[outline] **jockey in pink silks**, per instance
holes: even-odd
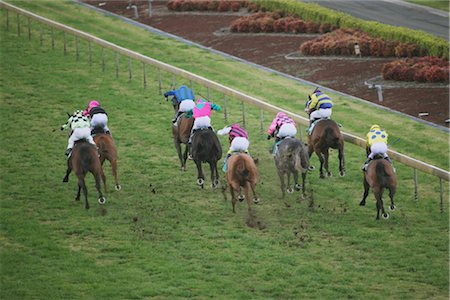
[[[276,135],[276,139],[274,144],[272,148],[272,154],[275,155],[276,153],[278,143],[283,139],[287,137],[291,137],[294,138],[297,132],[296,126],[294,120],[289,117],[283,112],[279,112],[274,119],[271,124],[268,130],[268,139]]]
[[[89,102],[88,108],[84,111],[83,110],[83,115],[88,116],[91,118],[91,130],[92,130],[96,127],[98,127],[103,128],[104,132],[108,134],[111,134],[109,129],[108,126],[108,117],[106,111],[101,107],[99,102],[95,100],[93,100]]]
[[[232,154],[241,152],[248,154],[248,150],[249,144],[248,135],[247,131],[239,126],[240,125],[236,123],[229,126],[227,126],[220,130],[217,131],[218,135],[222,135],[229,134],[230,147],[224,160],[222,169],[225,173],[227,169],[227,161]]]
[[[211,128],[212,130],[210,117],[213,110],[220,111],[220,106],[202,99],[198,99],[196,106],[192,110],[187,112],[186,115],[188,118],[192,116],[194,117],[194,122],[189,141],[191,143],[193,133],[198,129],[207,128]]]

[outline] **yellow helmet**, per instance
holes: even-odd
[[[372,125],[370,129],[372,131],[373,130],[380,129],[380,126],[378,125]]]

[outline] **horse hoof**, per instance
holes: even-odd
[[[315,170],[315,167],[311,165],[308,167],[309,172],[310,171]]]
[[[63,182],[68,182],[68,177],[64,177],[62,181]]]
[[[389,214],[387,213],[383,213],[385,214],[382,214],[383,219],[387,220],[388,218],[389,220]]]
[[[326,175],[326,177],[332,177],[332,173],[331,172],[327,172]]]
[[[115,189],[116,191],[120,191],[121,190],[121,186],[122,185],[119,184],[115,185]]]
[[[258,198],[253,198],[253,203],[256,204],[260,203],[260,199]]]
[[[216,188],[219,184],[219,180],[218,179],[214,179],[212,186],[214,188]]]
[[[204,179],[200,178],[198,178],[197,181],[197,185],[202,186],[203,186],[204,182]]]
[[[299,184],[295,184],[295,187],[296,191],[300,191],[301,189],[301,185]]]
[[[241,203],[245,198],[243,195],[239,195],[238,198],[238,199]]]
[[[392,205],[389,206],[389,208],[392,212],[393,211],[396,209],[396,206],[392,204]]]
[[[106,198],[102,196],[103,197],[99,197],[98,200],[99,204],[103,204],[101,205],[105,204],[106,200]]]
[[[365,206],[366,203],[363,201],[362,201],[358,204],[361,206]]]
[[[287,193],[291,194],[295,191],[291,188],[289,188],[285,191],[287,191]]]
[[[343,177],[345,176],[345,171],[340,171],[339,174],[342,178]]]

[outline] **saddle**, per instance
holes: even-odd
[[[307,131],[308,135],[311,135],[313,131],[313,130],[317,123],[323,120],[327,120],[331,118],[318,118],[320,119],[315,119],[311,124],[309,128],[307,128]]]
[[[109,131],[106,131],[105,128],[101,127],[95,127],[95,128],[91,130],[91,136],[94,136],[98,134],[110,134]]]

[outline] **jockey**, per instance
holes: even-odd
[[[286,137],[290,137],[294,138],[297,132],[296,126],[294,120],[292,119],[282,112],[279,112],[274,119],[271,124],[268,130],[268,140],[276,134],[276,141],[272,149],[273,156],[276,154],[276,147],[277,143]]]
[[[65,155],[69,158],[75,142],[82,139],[86,139],[90,144],[96,145],[91,135],[90,125],[90,121],[87,117],[83,115],[82,111],[78,110],[68,119],[67,123],[61,126],[61,130],[70,128],[72,131],[68,141],[68,146]]]
[[[172,121],[175,125],[178,118],[182,113],[191,110],[192,110],[195,106],[194,98],[195,100],[194,94],[192,90],[183,85],[181,87],[176,90],[167,91],[164,95],[167,99],[168,96],[173,96],[173,100],[176,100],[179,104],[179,108]]]
[[[190,118],[190,117],[194,116],[194,122],[190,137],[188,143],[190,144],[194,133],[197,129],[208,128],[212,129],[211,124],[211,120],[210,118],[212,110],[220,111],[220,106],[216,104],[207,101],[203,99],[198,99],[196,106],[192,109],[186,112],[186,117]]]
[[[366,171],[368,165],[373,159],[375,155],[380,155],[390,163],[392,164],[391,160],[387,154],[388,146],[387,148],[388,137],[388,133],[384,130],[380,129],[380,125],[372,125],[369,132],[367,133],[366,148],[368,155],[367,160],[366,160],[362,169],[364,171]]]
[[[323,93],[317,88],[309,97],[309,101],[306,102],[305,112],[309,114],[310,118],[310,123],[308,127],[306,131],[310,133],[311,126],[316,120],[324,118],[326,119],[331,117],[333,104],[332,103],[331,98],[327,95]]]
[[[222,169],[225,173],[227,169],[227,161],[230,156],[234,153],[241,152],[248,154],[249,141],[247,131],[239,126],[240,125],[236,123],[229,126],[227,126],[217,132],[220,136],[221,135],[229,134],[230,147],[224,160]]]
[[[83,115],[88,116],[91,118],[91,131],[95,129],[93,128],[99,127],[103,129],[105,133],[111,135],[110,131],[107,125],[108,123],[108,117],[106,111],[101,107],[99,102],[95,100],[93,100],[89,102],[88,108],[84,111],[83,110]]]

